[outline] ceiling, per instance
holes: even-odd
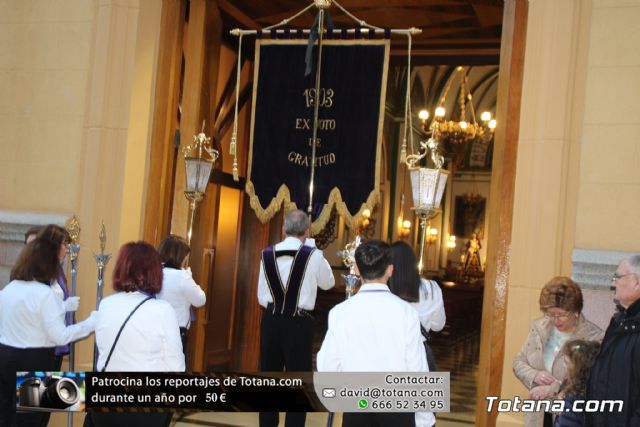
[[[413,37],[412,63],[416,65],[498,65],[504,0],[341,0],[339,4],[360,20],[382,28],[404,29],[412,27],[421,28],[422,34]],[[217,0],[222,16],[225,34],[233,28],[259,29],[278,23],[302,10],[313,2],[302,0]],[[399,64],[406,62],[407,48],[406,37],[392,37],[392,63]],[[334,4],[328,9],[337,28],[354,28],[357,24]],[[318,11],[314,6],[289,24],[289,28],[310,28]]]

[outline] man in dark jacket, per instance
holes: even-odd
[[[621,411],[604,409],[600,412],[586,413],[586,426],[615,427],[640,426],[640,255],[635,255],[620,262],[612,279],[612,287],[615,292],[614,297],[618,310],[614,315],[605,334],[600,351],[592,368],[587,389],[587,399],[600,400],[620,400],[624,403]]]

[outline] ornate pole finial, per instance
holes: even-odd
[[[71,242],[75,244],[79,241],[79,237],[81,229],[79,222],[75,214],[66,223],[65,227],[70,236]]]
[[[105,249],[106,245],[107,236],[106,235],[106,231],[103,219],[101,225],[101,226],[99,234],[100,246],[101,250],[101,254],[104,254]]]
[[[319,9],[326,9],[330,7],[332,2],[332,0],[314,0],[314,5]]]

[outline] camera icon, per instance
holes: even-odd
[[[322,393],[323,397],[328,398],[334,398],[336,395],[336,390],[333,388],[324,388],[322,391]]]
[[[19,393],[19,402],[20,406],[38,407],[60,409],[65,409],[77,403],[80,399],[80,392],[78,387],[72,379],[55,376],[51,376],[43,379],[36,377],[27,378],[20,386]]]

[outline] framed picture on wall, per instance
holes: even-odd
[[[467,194],[455,197],[455,205],[453,230],[453,234],[460,238],[470,238],[473,233],[477,234],[478,239],[482,240],[484,237],[484,229],[486,202],[486,198],[478,194]]]

